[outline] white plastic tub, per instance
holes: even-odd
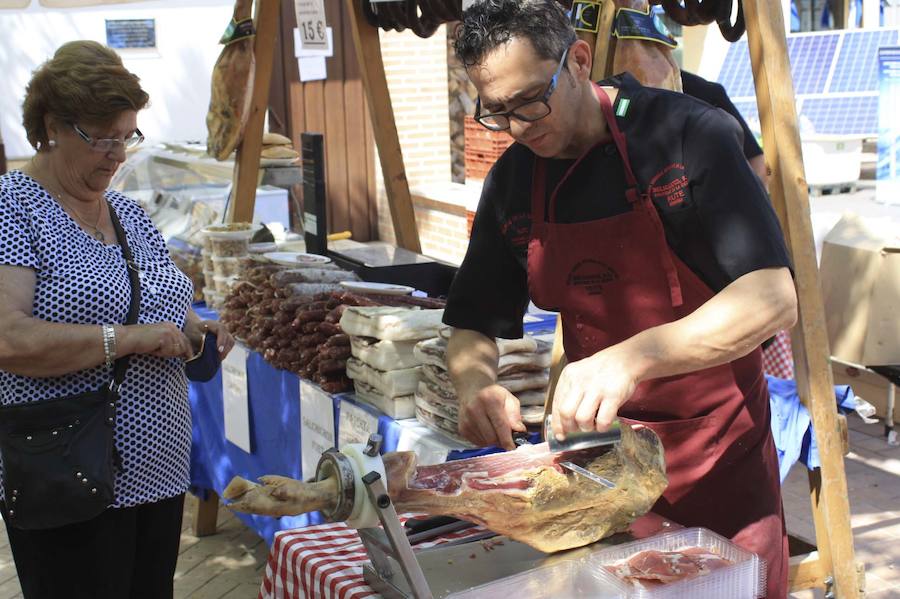
[[[862,138],[834,135],[807,134],[802,136],[802,151],[807,183],[810,186],[836,186],[856,183],[860,177],[862,157]]]

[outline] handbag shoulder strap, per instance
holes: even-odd
[[[125,325],[132,325],[137,323],[140,301],[140,287],[139,270],[134,261],[127,239],[126,234],[111,203],[107,199],[107,204],[112,224],[126,262],[126,269],[129,279],[131,290],[131,299]],[[115,361],[113,376],[110,386],[111,391],[117,392],[123,381],[130,361],[130,355],[119,358]]]

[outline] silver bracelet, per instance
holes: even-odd
[[[111,367],[116,358],[117,351],[116,344],[116,335],[113,325],[107,324],[102,325],[105,360],[106,367]]]

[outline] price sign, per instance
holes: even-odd
[[[324,0],[294,0],[300,40],[303,49],[311,49],[328,50],[327,28],[324,5]]]
[[[248,352],[239,345],[235,345],[222,364],[224,419],[225,436],[227,440],[233,443],[245,451],[251,454],[247,370]]]

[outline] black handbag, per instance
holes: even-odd
[[[0,407],[0,452],[2,456],[5,499],[4,519],[8,525],[25,530],[49,529],[87,520],[99,515],[113,502],[116,469],[120,462],[114,440],[117,400],[130,358],[126,356],[115,360],[112,380],[96,391],[64,397]],[[113,208],[109,205],[109,213],[125,258],[131,290],[131,299],[126,324],[137,323],[140,300],[139,276],[123,229]]]

